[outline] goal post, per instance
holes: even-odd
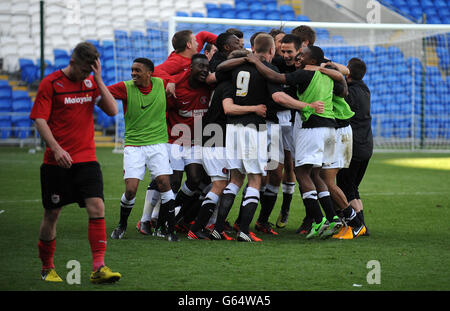
[[[162,32],[162,40],[168,43],[161,48],[157,55],[168,55],[173,49],[170,43],[175,32],[185,29],[191,29],[195,34],[202,30],[218,34],[232,27],[240,29],[244,34],[245,47],[250,48],[249,40],[252,34],[258,31],[268,32],[274,28],[281,28],[287,33],[297,26],[304,25],[312,27],[316,33],[316,45],[323,49],[326,57],[334,61],[345,65],[353,57],[361,58],[367,65],[367,73],[363,79],[371,91],[371,104],[372,128],[375,150],[396,151],[450,151],[450,25],[424,24],[390,24],[344,23],[291,21],[259,20],[183,17],[172,16]]]

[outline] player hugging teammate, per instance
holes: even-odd
[[[164,101],[168,134],[166,140],[167,156],[156,162],[148,155],[136,164],[149,169],[156,166],[171,168],[169,191],[166,182],[162,185],[151,171],[152,181],[148,188],[142,217],[136,227],[141,234],[167,237],[169,241],[178,241],[177,233],[186,233],[189,239],[233,240],[231,233],[236,230],[236,240],[250,242],[263,241],[249,228],[260,203],[261,207],[254,229],[263,234],[279,235],[269,221],[282,183],[283,202],[277,222],[277,228],[284,228],[287,223],[292,195],[297,180],[305,209],[305,216],[296,232],[309,237],[351,239],[367,233],[357,199],[350,193],[351,185],[342,190],[334,181],[340,170],[349,167],[352,158],[353,136],[351,122],[354,113],[346,101],[349,93],[346,78],[350,73],[347,67],[326,59],[320,47],[314,46],[315,32],[308,26],[299,26],[288,35],[276,30],[273,34],[279,42],[277,51],[273,36],[265,33],[256,33],[251,37],[252,53],[242,48],[242,44],[235,31],[226,31],[217,36],[204,32],[195,36],[189,31],[176,32],[172,41],[175,50],[166,62],[149,72],[150,76],[161,76],[166,90]],[[122,239],[126,230],[128,217],[134,204],[135,191],[128,197],[126,189],[121,202],[121,219],[111,238]],[[227,218],[245,179],[247,179],[239,209],[239,215],[232,227]],[[206,41],[218,48],[211,57],[208,47],[208,57],[198,53]],[[369,101],[353,96],[354,107],[361,101],[367,106]],[[134,132],[137,125],[126,126],[126,132]],[[170,68],[170,75],[161,68]],[[187,177],[182,185],[183,173]],[[137,178],[143,180],[142,172]],[[358,92],[367,97],[368,93]]]

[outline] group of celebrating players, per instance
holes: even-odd
[[[89,216],[89,238],[93,260],[91,283],[111,283],[120,279],[121,275],[105,266],[106,235],[104,217],[103,182],[100,167],[96,160],[93,136],[93,105],[97,105],[110,116],[118,113],[116,99],[122,99],[125,125],[124,154],[123,162],[125,189],[120,201],[120,220],[110,237],[119,240],[125,235],[129,216],[134,206],[139,183],[149,170],[152,180],[147,190],[142,217],[136,227],[140,233],[179,241],[178,233],[185,232],[190,240],[234,240],[230,232],[236,231],[236,241],[259,242],[263,240],[249,229],[260,203],[261,207],[254,229],[263,234],[278,235],[269,221],[281,186],[284,200],[275,227],[284,228],[287,224],[292,197],[297,181],[305,210],[305,216],[297,232],[308,239],[316,237],[350,239],[369,234],[364,222],[363,208],[358,189],[373,150],[370,122],[370,91],[362,80],[366,70],[364,61],[353,57],[346,67],[326,59],[321,48],[315,45],[315,31],[307,26],[298,26],[289,35],[280,30],[254,33],[250,39],[251,51],[244,49],[243,33],[233,27],[217,36],[204,31],[194,35],[189,29],[176,32],[172,40],[173,51],[165,62],[156,67],[149,58],[136,58],[131,65],[131,80],[105,86],[101,77],[101,67],[96,48],[88,42],[78,44],[67,67],[48,76],[42,81],[30,116],[47,145],[41,172],[42,199],[44,211],[38,246],[42,265],[42,280],[60,282],[53,263],[57,220],[62,207],[70,203],[85,207]],[[238,217],[232,225],[226,219],[246,178],[247,183],[244,187]]]
[[[231,231],[236,230],[236,240],[250,242],[263,241],[249,229],[259,203],[261,207],[254,229],[265,234],[278,235],[269,221],[281,184],[283,191],[283,203],[276,225],[281,229],[287,224],[291,200],[297,180],[307,213],[297,232],[309,239],[314,237],[348,239],[368,234],[361,209],[355,203],[353,207],[336,181],[340,169],[349,167],[352,158],[353,138],[350,120],[355,114],[345,99],[349,92],[346,78],[353,67],[359,82],[366,71],[364,63],[356,58],[351,60],[348,67],[325,60],[322,49],[314,45],[315,33],[309,26],[299,26],[290,35],[276,29],[269,33],[256,33],[250,38],[252,52],[243,48],[243,33],[232,28],[217,36],[203,31],[196,36],[189,30],[178,31],[173,37],[172,44],[175,50],[164,63],[155,68],[149,59],[135,59],[132,68],[132,81],[118,83],[108,87],[114,97],[124,101],[125,123],[124,176],[126,188],[121,200],[120,222],[111,235],[112,239],[121,239],[126,232],[128,219],[134,204],[139,181],[143,179],[147,167],[153,180],[148,187],[142,218],[137,224],[138,231],[145,235],[167,237],[169,241],[178,241],[177,232],[186,232],[189,239],[232,240]],[[142,100],[132,108],[139,111],[135,118],[129,115],[130,104],[128,84],[139,89],[141,94],[153,94],[154,78],[159,77],[166,89],[166,119],[154,116],[151,107],[146,117],[143,106],[156,106],[152,101]],[[231,227],[226,218],[246,177],[248,182],[244,189],[238,218]],[[135,123],[136,119],[147,124],[139,128]],[[205,41],[209,41],[204,54],[200,54]],[[162,134],[157,138],[150,138],[149,132]],[[185,183],[181,184],[184,171],[186,175]],[[168,143],[162,146],[168,132]],[[158,123],[158,130],[152,129]],[[166,125],[167,131],[161,130]]]

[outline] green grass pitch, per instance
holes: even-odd
[[[57,284],[49,284],[40,280],[40,264],[37,247],[39,228],[43,211],[41,207],[39,169],[43,156],[42,152],[31,153],[25,148],[0,148],[0,276],[0,291],[96,291],[275,291],[450,291],[450,158],[448,154],[403,153],[374,154],[360,189],[365,208],[365,217],[372,236],[347,241],[329,240],[307,240],[294,233],[305,213],[297,187],[292,204],[288,227],[280,230],[277,237],[258,235],[265,240],[261,243],[239,243],[235,241],[191,241],[181,234],[179,243],[170,243],[160,238],[143,236],[136,231],[135,224],[141,217],[148,177],[140,185],[135,206],[130,217],[128,230],[123,240],[111,240],[109,236],[119,219],[119,200],[124,190],[122,175],[122,154],[113,154],[109,148],[98,148],[97,154],[103,170],[108,242],[105,263],[123,275],[122,279],[115,285],[93,285],[88,282],[91,269],[91,257],[87,235],[88,214],[76,205],[66,206],[62,211],[57,228],[55,263],[58,272],[65,282]],[[66,266],[70,260],[77,260],[81,266],[80,284],[68,284],[65,279],[71,269]],[[379,263],[379,284],[371,284],[374,268],[368,263],[373,260]],[[270,219],[274,224],[279,212],[281,201],[280,195]],[[230,214],[230,220],[234,221],[238,211],[239,195]]]

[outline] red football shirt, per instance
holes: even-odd
[[[188,80],[189,82],[190,71],[188,71],[178,77],[176,83],[176,99],[172,97],[167,97],[167,122],[169,134],[169,143],[173,143],[182,136],[187,139],[194,140],[194,118],[199,117],[200,119],[207,112],[211,95],[212,88],[205,83],[202,87],[195,89],[190,86]],[[173,127],[178,124],[184,124],[188,126],[190,130],[190,133],[183,133],[185,132],[175,133],[179,130]],[[189,142],[183,140],[182,144],[189,144]],[[201,132],[199,137],[201,140]],[[182,143],[179,139],[178,142]]]
[[[180,55],[174,52],[172,52],[169,56],[166,61],[159,65],[155,67],[154,75],[163,78],[169,78],[171,82],[175,82],[169,77],[175,75],[176,75],[188,70],[191,62],[191,59]],[[198,44],[197,53],[198,53],[202,50],[205,43],[206,42],[214,44],[216,43],[217,35],[210,33],[206,31],[201,31],[196,35],[196,39]]]
[[[73,163],[88,162],[97,160],[95,151],[93,109],[95,104],[100,100],[100,93],[92,75],[82,81],[72,81],[60,70],[47,76],[41,81],[33,107],[30,116],[31,119],[41,118],[46,120],[54,137],[60,146],[72,157]],[[58,165],[52,152],[47,146],[44,156],[44,163],[49,164]]]

